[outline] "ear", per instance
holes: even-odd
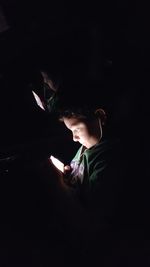
[[[107,118],[106,113],[103,109],[99,108],[97,109],[96,109],[95,113],[97,117],[99,117],[101,120],[102,125],[105,125],[106,121]]]

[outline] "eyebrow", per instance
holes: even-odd
[[[70,129],[72,129],[72,128],[77,126],[76,122],[75,124],[74,122],[71,126],[70,124]]]
[[[74,124],[70,125],[70,129],[72,129],[72,127],[76,127],[79,128],[81,126],[79,125],[83,123],[82,122],[78,122],[76,123],[72,123]]]

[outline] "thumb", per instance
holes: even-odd
[[[65,171],[70,171],[71,169],[72,168],[68,165],[64,166],[64,168]]]

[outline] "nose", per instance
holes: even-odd
[[[76,142],[79,140],[79,136],[78,135],[73,133],[73,141]]]

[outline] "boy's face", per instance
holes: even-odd
[[[98,133],[97,135],[97,130],[99,131],[98,126],[97,124],[90,124],[78,118],[64,118],[64,123],[68,129],[72,131],[73,137],[73,141],[78,142],[83,145],[87,148],[89,148],[95,144],[99,141],[99,132]]]

